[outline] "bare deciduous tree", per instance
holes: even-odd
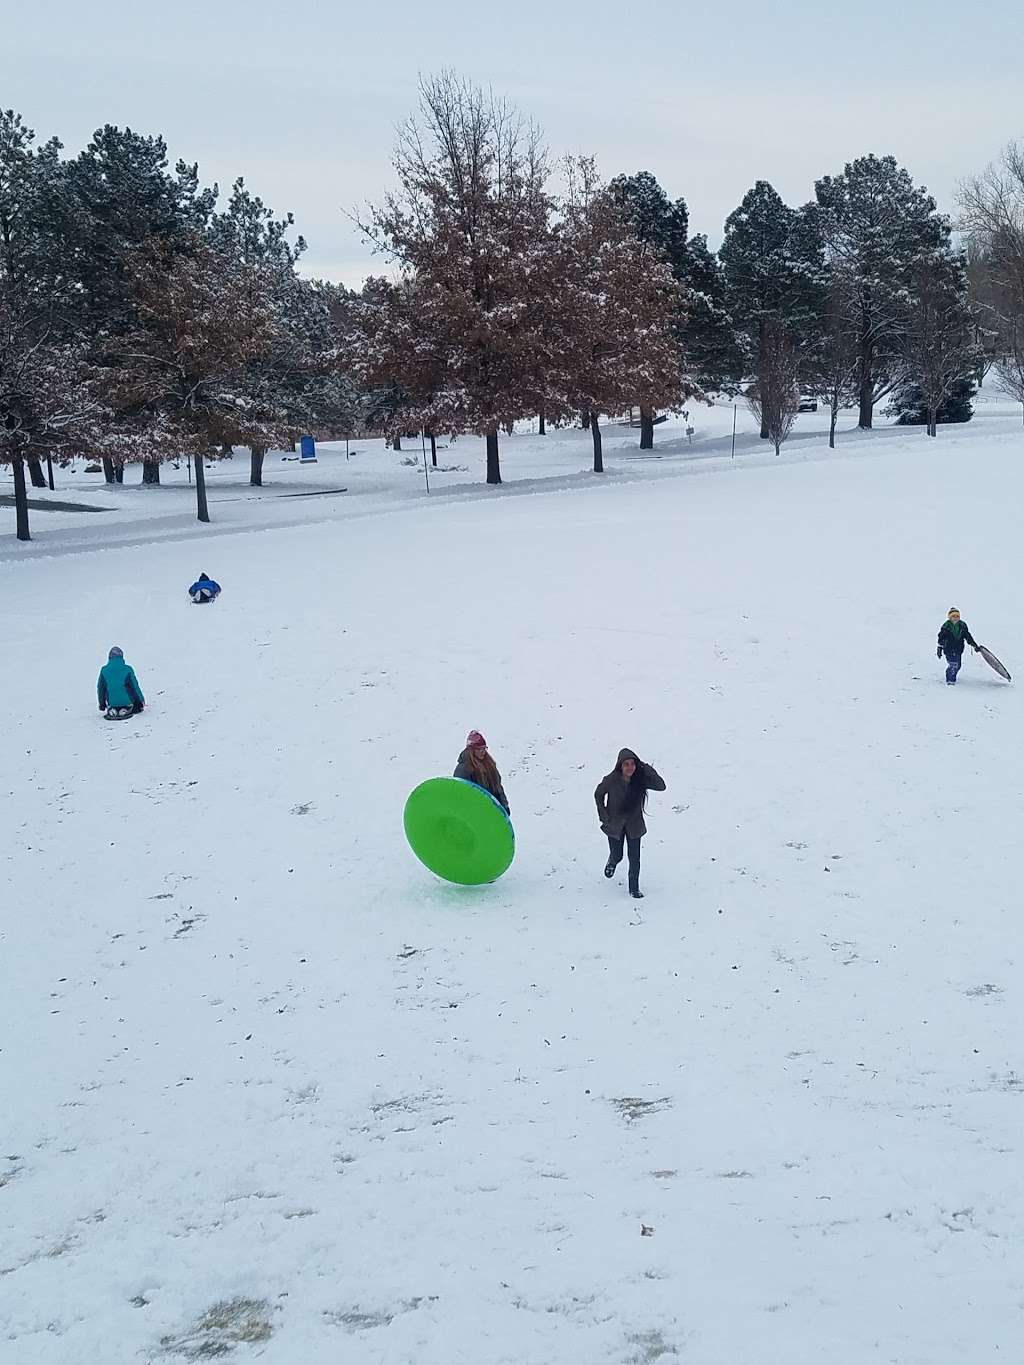
[[[1006,393],[1024,406],[1024,336],[1021,336],[1009,350],[997,360],[994,367],[1001,386]]]
[[[763,334],[758,377],[746,393],[748,406],[774,446],[776,455],[791,433],[799,408],[800,359],[797,347],[785,326],[776,322],[769,322]]]

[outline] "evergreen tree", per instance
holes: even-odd
[[[40,458],[68,462],[78,441],[88,440],[101,408],[90,386],[92,377],[85,346],[75,326],[72,295],[63,273],[63,248],[68,216],[59,141],[54,140],[37,149],[33,133],[13,110],[0,111],[0,463],[10,464],[14,475],[17,537],[27,541],[30,536],[25,473],[30,470],[33,484],[45,487]]]
[[[821,315],[824,278],[821,245],[809,213],[789,208],[768,182],[758,181],[726,221],[720,257],[725,277],[729,310],[745,338],[748,370],[758,380],[774,362],[768,352],[774,340],[785,336],[803,354],[806,339],[812,336]],[[768,440],[770,430],[762,417],[761,437]]]
[[[74,229],[66,255],[66,269],[78,288],[82,325],[96,340],[97,358],[109,370],[111,360],[103,351],[134,324],[126,261],[143,243],[158,244],[169,252],[186,250],[198,242],[214,206],[217,189],[199,189],[198,167],[179,161],[170,171],[165,140],[108,125],[97,130],[86,149],[67,166],[67,176],[76,207]],[[102,456],[107,482],[113,482],[122,472],[108,456]],[[158,461],[150,460],[143,467],[147,482],[159,482]]]
[[[253,398],[252,373],[281,345],[273,276],[261,266],[245,263],[232,253],[218,250],[196,232],[186,243],[150,242],[126,256],[124,281],[131,310],[129,323],[109,349],[110,364],[105,375],[107,395],[117,418],[104,439],[104,450],[121,458],[154,461],[189,453],[195,457],[198,520],[209,521],[203,461],[217,458],[231,443],[262,446],[290,438],[288,424]]]
[[[935,420],[939,425],[969,422],[973,416],[973,399],[978,388],[973,377],[966,376],[952,383],[949,393],[937,410]],[[897,389],[887,410],[887,415],[895,416],[897,425],[912,425],[929,426],[930,414],[920,386],[909,382]]]
[[[261,303],[271,302],[275,312],[274,345],[251,357],[246,369],[247,387],[246,426],[254,417],[277,428],[306,425],[305,387],[316,367],[317,331],[326,324],[316,298],[297,276],[296,265],[307,244],[301,236],[289,240],[295,222],[290,213],[280,220],[262,200],[248,191],[242,178],[236,179],[226,209],[211,216],[206,236],[216,253],[239,264],[251,289],[261,291]],[[263,465],[267,446],[257,443],[250,448],[250,485],[262,487]],[[229,439],[242,443],[241,435]]]
[[[871,154],[846,165],[843,174],[816,182],[817,224],[825,246],[830,272],[842,275],[852,311],[847,324],[856,337],[858,352],[859,426],[871,428],[874,404],[901,380],[900,346],[906,330],[914,266],[949,246],[949,222],[937,212],[934,201],[890,155],[879,159]]]
[[[935,437],[939,412],[963,377],[978,373],[979,353],[975,340],[975,322],[969,303],[964,258],[951,252],[939,252],[917,262],[911,272],[907,322],[901,345],[900,354],[906,375],[919,393],[927,415],[928,435]]]
[[[65,268],[73,216],[60,143],[55,137],[42,146],[35,146],[35,136],[14,110],[0,111],[0,265],[8,290],[13,290],[37,319],[41,309],[47,317],[46,332],[51,342],[72,343],[76,333],[73,316],[74,296]],[[33,486],[46,487],[38,451],[25,457]],[[52,452],[42,451],[42,457],[49,457]]]

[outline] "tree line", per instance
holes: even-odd
[[[17,112],[0,112],[0,461],[13,466],[19,538],[28,538],[26,480],[45,485],[42,465],[85,455],[101,461],[108,483],[123,480],[125,465],[141,464],[144,482],[157,482],[163,460],[194,459],[199,520],[208,520],[203,466],[238,445],[250,448],[251,482],[261,483],[264,451],[310,430],[327,437],[370,426],[397,440],[405,432],[476,434],[485,440],[487,482],[501,483],[500,435],[527,417],[546,425],[578,421],[592,432],[595,472],[603,469],[601,419],[640,408],[640,446],[652,446],[655,415],[714,393],[744,394],[777,452],[791,430],[801,393],[812,393],[830,408],[830,445],[841,408],[856,406],[860,427],[870,429],[878,403],[890,396],[903,420],[920,420],[929,434],[990,363],[1024,404],[1024,153],[1011,146],[1000,163],[961,188],[963,245],[932,199],[892,157],[864,156],[816,182],[813,201],[793,209],[767,181],[758,181],[727,220],[718,253],[689,228],[689,210],[645,170],[603,182],[589,156],[553,163],[539,129],[500,99],[448,71],[421,81],[418,112],[399,131],[393,163],[397,187],[358,219],[391,268],[355,292],[298,273],[305,246],[289,214],[280,218],[238,178],[223,206],[216,186],[202,187],[197,164],[169,164],[164,140],[107,125],[77,157],[65,157],[58,139],[39,145]]]

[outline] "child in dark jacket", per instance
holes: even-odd
[[[962,620],[958,609],[954,607],[949,610],[947,619],[940,628],[937,639],[937,658],[945,656],[947,664],[946,675],[947,685],[955,685],[962,662],[965,644],[970,644],[977,652],[978,646],[970,632],[966,622]]]

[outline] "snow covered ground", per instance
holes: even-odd
[[[378,450],[348,463],[349,495],[291,499],[243,492],[244,469],[214,473],[213,531],[196,529],[179,488],[114,493],[111,514],[35,513],[32,546],[2,542],[4,743],[0,1029],[0,1360],[5,1365],[115,1365],[218,1357],[276,1365],[625,1365],[636,1362],[978,1365],[1019,1358],[1024,1337],[1024,993],[1019,982],[1022,695],[969,655],[956,690],[944,686],[933,638],[951,603],[1013,670],[1020,664],[1023,465],[1019,409],[990,401],[966,429],[847,435],[832,455],[811,423],[780,459],[748,452],[729,462],[725,412],[690,444],[661,428],[656,461],[609,449],[610,478],[589,476],[586,434],[506,443],[506,488],[424,495],[415,474]],[[438,883],[405,850],[403,798],[421,778],[450,771],[469,727],[485,732],[504,775],[518,837],[517,862],[497,885],[472,891]],[[650,800],[641,903],[606,881],[591,792],[623,744],[656,763],[669,789]],[[115,641],[137,670],[150,704],[142,718],[111,726],[95,710],[94,675]],[[192,609],[183,590],[205,568],[226,590],[215,608]],[[344,455],[283,478],[337,486]],[[456,459],[480,479],[480,451],[460,440]]]

